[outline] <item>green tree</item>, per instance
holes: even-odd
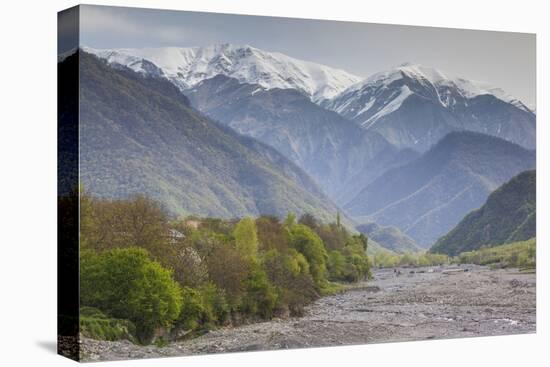
[[[290,227],[290,242],[292,247],[302,254],[308,261],[310,268],[310,272],[317,287],[321,287],[326,280],[326,266],[327,254],[322,241],[314,231],[305,225],[297,224]]]
[[[259,264],[253,263],[248,276],[245,282],[246,286],[247,295],[243,300],[243,310],[247,313],[265,318],[269,318],[271,317],[277,301],[277,296],[276,291],[272,284],[271,284],[265,271]]]
[[[244,257],[253,259],[257,258],[258,252],[258,239],[255,221],[251,218],[246,217],[240,220],[235,227],[233,231],[233,236],[235,237],[235,241],[236,247],[239,253]]]
[[[114,249],[98,254],[87,251],[81,252],[81,273],[80,284],[82,305],[95,307],[114,317],[132,321],[136,326],[139,339],[147,342],[156,327],[170,327],[174,321],[179,316],[182,302],[182,296],[180,287],[172,278],[172,272],[164,268],[157,262],[151,260],[146,249],[132,248]]]

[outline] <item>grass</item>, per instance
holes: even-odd
[[[127,320],[118,319],[109,317],[97,309],[90,307],[82,307],[80,310],[80,332],[85,336],[93,339],[114,341],[115,340],[127,339],[136,343],[135,332],[135,328],[134,324]]]

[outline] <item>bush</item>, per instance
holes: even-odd
[[[203,323],[209,326],[215,324],[221,324],[226,321],[231,310],[223,290],[219,289],[214,283],[208,283],[199,288],[200,296],[201,294],[202,305],[204,310]]]
[[[80,310],[80,331],[84,336],[95,339],[112,341],[126,339],[133,341],[136,341],[135,337],[136,329],[133,323],[127,320],[117,319],[108,317],[99,310],[91,307],[82,307]]]
[[[495,265],[497,264],[503,267],[534,268],[536,267],[536,238],[531,238],[533,239],[492,247],[488,247],[473,251],[461,253],[455,260],[461,263],[471,263],[481,265]]]
[[[259,264],[254,263],[251,267],[249,275],[245,282],[246,284],[246,297],[243,298],[242,311],[243,311],[249,314],[259,316],[263,318],[270,318],[276,305],[277,299],[276,290],[270,282],[266,273]]]
[[[177,326],[186,330],[196,330],[203,322],[205,313],[205,309],[201,295],[198,290],[187,287],[182,288],[182,302],[181,311],[177,322]]]
[[[172,278],[172,273],[156,262],[151,260],[146,250],[137,248],[112,249],[97,255],[88,251],[81,252],[81,304],[98,308],[112,317],[131,320],[137,327],[137,333],[140,340],[148,340],[156,327],[169,327],[180,314],[182,299],[180,286]]]
[[[338,250],[334,250],[329,252],[328,261],[327,267],[329,272],[329,280],[341,280],[344,278],[344,274],[346,270],[346,259]]]

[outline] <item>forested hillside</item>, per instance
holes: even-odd
[[[306,173],[275,150],[253,139],[241,135],[208,119],[190,107],[188,101],[173,84],[163,79],[144,76],[123,67],[113,68],[94,56],[80,51],[80,172],[82,181],[89,192],[99,197],[114,199],[124,198],[134,194],[146,194],[160,201],[171,213],[179,215],[194,214],[229,218],[265,214],[283,216],[288,212],[302,213],[310,212],[326,220],[335,216],[337,209]],[[70,63],[78,62],[75,58],[67,58],[60,67],[70,67]]]
[[[453,256],[462,252],[475,250],[482,247],[493,246],[513,242],[526,240],[536,236],[536,171],[530,170],[519,174],[493,192],[482,207],[470,213],[453,229],[446,235],[439,239],[430,251],[439,253],[443,253]]]

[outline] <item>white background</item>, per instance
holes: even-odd
[[[56,323],[56,18],[56,12],[78,3],[63,0],[25,1],[2,1],[1,17],[0,98],[0,186],[0,366],[63,366],[75,363],[55,355]],[[422,0],[352,1],[247,0],[125,1],[94,1],[100,4],[325,19],[527,32],[537,33],[537,135],[538,204],[537,335],[492,337],[287,351],[246,353],[108,363],[104,366],[281,366],[337,366],[342,365],[399,366],[532,366],[549,365],[549,285],[548,230],[549,194],[542,189],[549,186],[549,147],[542,142],[550,139],[546,116],[549,110],[548,91],[550,73],[542,69],[549,64],[550,35],[548,14],[543,1]]]

